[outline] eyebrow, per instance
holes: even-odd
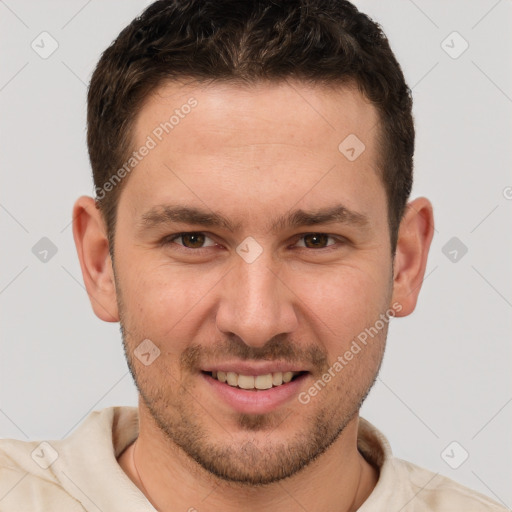
[[[218,213],[194,207],[164,204],[156,206],[144,213],[137,225],[139,230],[143,231],[172,223],[178,223],[199,225],[207,227],[220,227],[231,232],[239,231],[243,223],[234,223],[224,216]],[[361,213],[353,211],[342,205],[338,204],[333,206],[310,211],[299,209],[289,212],[278,218],[271,221],[268,227],[270,232],[320,224],[331,224],[338,223],[366,229],[370,223],[368,217]]]

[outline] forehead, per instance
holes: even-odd
[[[166,82],[147,97],[141,107],[134,126],[135,143],[142,142],[147,134],[168,121],[172,126],[168,130],[184,152],[193,147],[196,152],[199,147],[213,149],[226,142],[241,143],[301,144],[305,149],[312,145],[337,148],[340,137],[354,133],[371,147],[374,129],[378,121],[378,115],[374,106],[359,92],[354,84],[331,86],[309,85],[296,81],[288,80],[277,82],[259,82],[248,84],[241,84],[229,82],[214,82],[206,84],[175,82]],[[194,126],[194,138],[180,137],[179,125],[188,125]]]
[[[296,81],[284,81],[277,83],[236,84],[230,83],[212,83],[208,84],[168,82],[156,89],[144,102],[134,124],[132,146],[137,150],[152,141],[152,149],[138,164],[127,183],[126,192],[134,209],[140,214],[149,204],[164,203],[177,194],[188,202],[218,203],[226,198],[251,201],[252,211],[267,198],[266,207],[275,207],[275,201],[294,203],[303,198],[304,207],[317,202],[320,195],[324,202],[344,196],[348,207],[375,207],[375,195],[384,192],[376,168],[377,156],[376,138],[378,127],[378,114],[374,106],[353,86],[328,87],[307,85]]]

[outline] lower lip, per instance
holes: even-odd
[[[271,412],[278,408],[298,395],[300,387],[302,387],[304,380],[308,377],[308,373],[301,374],[293,380],[285,384],[265,390],[245,390],[222,383],[208,374],[202,372],[202,376],[205,381],[218,396],[233,409],[239,413],[252,414],[263,414]]]

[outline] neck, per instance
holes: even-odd
[[[172,506],[172,510],[215,510],[253,512],[275,509],[277,504],[281,512],[295,512],[298,507],[309,511],[335,512],[351,512],[357,510],[368,497],[377,483],[379,473],[357,451],[357,431],[359,420],[357,415],[349,423],[339,437],[327,451],[301,471],[286,479],[260,487],[250,487],[221,480],[206,471],[186,455],[182,450],[163,439],[161,432],[142,416],[139,421],[140,430],[138,439],[122,453],[118,461],[122,468],[155,508],[162,512]]]

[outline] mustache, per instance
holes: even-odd
[[[191,371],[199,370],[202,364],[214,361],[218,362],[235,359],[243,361],[285,361],[290,362],[298,366],[311,367],[323,374],[329,367],[327,355],[319,346],[313,345],[304,347],[290,340],[286,334],[274,337],[261,347],[253,347],[244,343],[239,337],[234,336],[220,340],[213,345],[205,345],[195,344],[188,347],[181,354],[180,359],[181,367]]]

